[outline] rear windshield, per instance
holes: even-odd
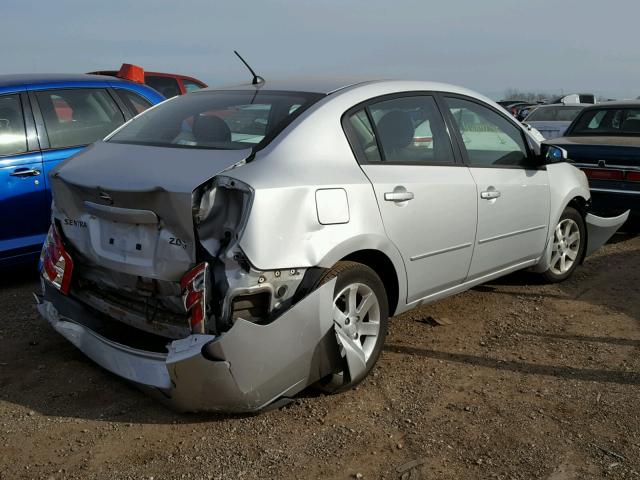
[[[571,122],[581,112],[584,107],[570,106],[558,106],[556,107],[538,107],[526,117],[525,121],[564,121]]]
[[[581,114],[566,134],[575,136],[584,135],[623,135],[640,136],[640,108],[604,108],[602,109],[588,109]]]
[[[175,98],[147,111],[134,119],[109,138],[109,142],[169,147],[231,150],[260,147],[266,144],[304,110],[324,96],[319,94],[256,90],[258,91],[202,91]]]

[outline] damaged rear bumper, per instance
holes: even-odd
[[[38,299],[37,311],[63,336],[94,361],[107,370],[138,385],[179,411],[209,411],[246,412],[259,410],[282,398],[294,395],[329,373],[334,366],[329,364],[329,359],[338,357],[331,309],[335,278],[311,293],[270,323],[258,324],[239,319],[228,332],[218,336],[206,335],[194,335],[169,343],[165,353],[134,348],[110,339],[98,332],[101,320],[79,302],[47,287],[44,296]]]

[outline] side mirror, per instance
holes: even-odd
[[[564,149],[560,147],[552,145],[543,144],[541,148],[541,156],[544,164],[550,164],[564,162],[568,161],[568,152]]]

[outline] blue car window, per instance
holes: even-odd
[[[111,96],[104,89],[62,89],[38,92],[36,96],[42,113],[51,148],[61,148],[86,145],[101,139],[124,123],[124,116]]]
[[[117,94],[134,115],[141,113],[151,107],[151,103],[140,95],[132,91],[124,89],[115,90]]]
[[[20,100],[17,94],[0,96],[0,156],[24,153],[27,151],[27,144],[24,119]]]

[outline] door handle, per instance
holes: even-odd
[[[486,191],[482,191],[480,195],[482,199],[486,199],[489,200],[498,198],[501,196],[501,192],[500,192],[496,190],[488,190]]]
[[[384,199],[387,201],[398,202],[402,202],[412,200],[414,196],[413,192],[399,191],[395,191],[393,192],[386,192],[384,195]]]
[[[40,170],[28,168],[20,168],[15,170],[9,175],[11,176],[20,177],[24,177],[37,176],[41,174]]]

